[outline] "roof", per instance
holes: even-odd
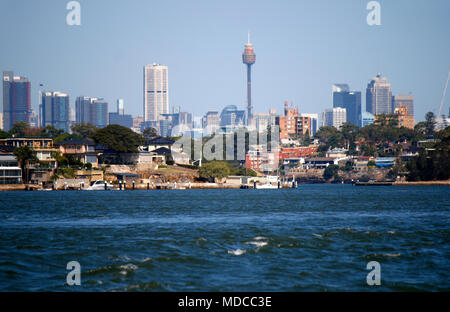
[[[175,141],[164,137],[158,136],[160,137],[157,137],[151,138],[146,141],[146,145],[171,145],[175,143]]]
[[[171,150],[165,147],[161,147],[157,149],[156,149],[150,152],[155,153],[160,155],[171,154]]]
[[[94,140],[90,139],[71,139],[69,140],[62,141],[58,142],[55,142],[54,145],[94,145],[96,144]]]

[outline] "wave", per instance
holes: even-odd
[[[237,249],[235,250],[230,250],[229,249],[228,254],[232,254],[233,255],[238,256],[242,255],[246,253],[246,250],[241,249]]]

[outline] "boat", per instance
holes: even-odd
[[[267,184],[256,184],[255,187],[257,189],[278,189],[278,186],[277,185],[273,185],[269,183],[265,183]]]
[[[101,180],[97,180],[92,182],[88,188],[85,189],[88,190],[110,190],[113,186],[112,184],[108,184],[107,182]],[[106,184],[106,189],[105,186],[105,182]]]

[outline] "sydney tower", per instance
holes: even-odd
[[[256,57],[255,52],[254,54],[253,46],[250,42],[250,36],[248,33],[248,42],[249,43],[245,44],[245,49],[242,55],[243,63],[247,65],[247,122],[248,126],[253,118],[253,117],[251,101],[251,66],[255,63]]]

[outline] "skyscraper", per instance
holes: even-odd
[[[346,108],[337,107],[336,108],[328,109],[322,114],[322,126],[330,126],[334,127],[338,129],[342,126],[342,124],[346,122]]]
[[[76,124],[82,123],[86,124],[88,123],[93,125],[97,127],[104,127],[108,125],[108,103],[101,98],[92,98],[84,96],[81,96],[76,98]]]
[[[249,43],[245,44],[245,49],[242,55],[243,63],[247,65],[247,123],[248,125],[252,123],[253,117],[251,98],[251,66],[255,63],[256,59],[256,54],[254,53],[253,46],[250,42],[250,34],[248,34],[248,42]]]
[[[402,107],[406,107],[407,109],[407,115],[412,116],[414,116],[414,96],[412,95],[396,95],[392,97],[393,109],[395,113],[395,109]]]
[[[26,77],[18,76],[14,76],[13,71],[5,71],[3,74],[3,110],[4,130],[9,131],[16,122],[23,122],[30,123],[31,105],[31,98],[30,94],[31,90],[31,85]]]
[[[162,119],[161,114],[169,114],[168,82],[168,68],[169,67],[157,64],[144,66],[144,101],[143,106],[144,122],[156,122]]]
[[[378,73],[369,83],[366,90],[366,111],[372,113],[373,115],[388,114],[393,114],[392,101],[392,92],[390,83],[388,83],[386,77],[381,77],[381,73]]]
[[[332,86],[333,98],[333,107],[338,107],[345,108],[347,113],[346,120],[351,123],[357,126],[359,125],[359,121],[361,112],[361,92],[357,91],[350,91],[348,84],[336,84]]]
[[[57,129],[61,129],[67,132],[69,131],[70,112],[69,97],[67,94],[56,91],[54,92],[48,91],[46,92],[42,92],[41,104],[42,106],[40,110],[41,114],[40,118],[40,122],[43,127],[50,125]]]
[[[108,103],[106,102],[101,98],[99,99],[93,99],[92,102],[92,121],[91,123],[95,126],[101,128],[106,127],[108,124]]]

